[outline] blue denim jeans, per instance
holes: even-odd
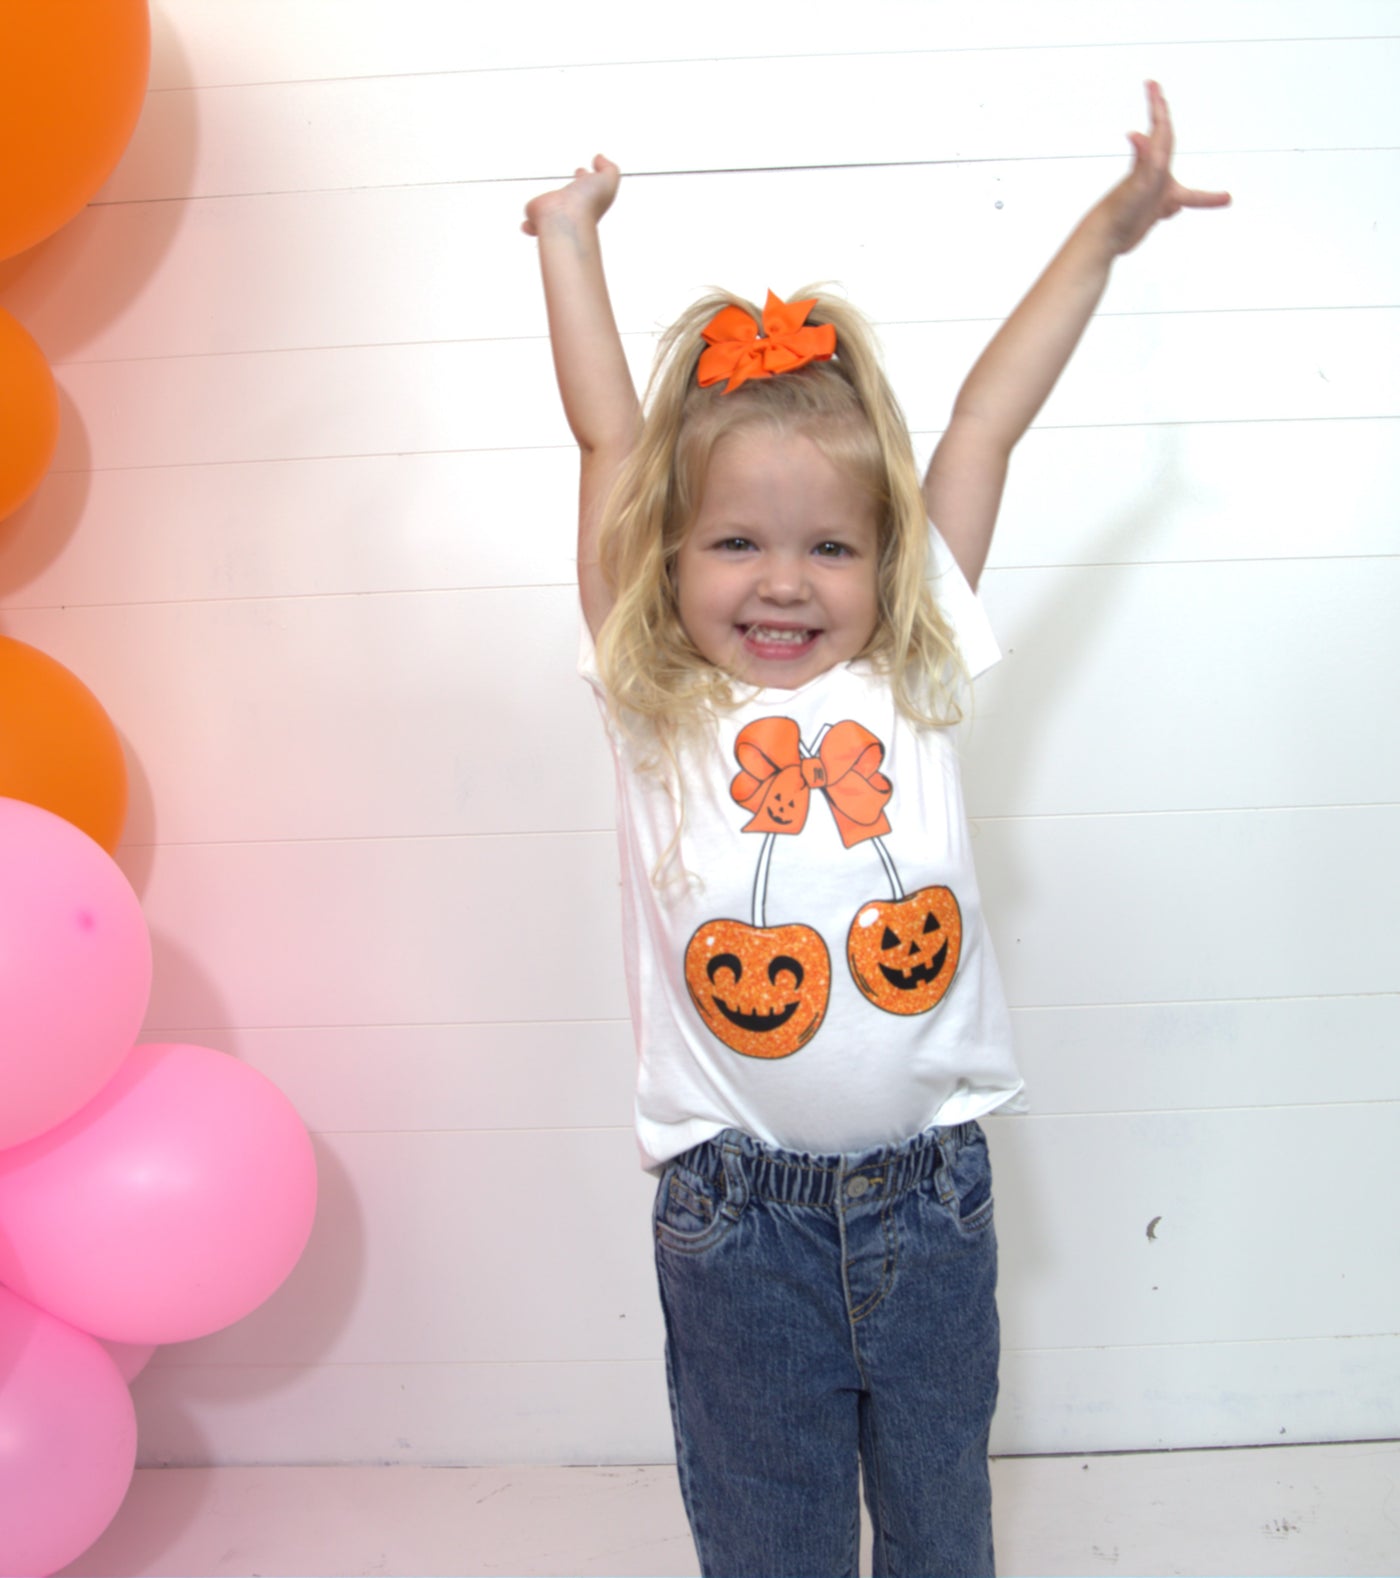
[[[999,1330],[995,1302],[996,1257],[989,1164],[982,1130],[973,1123],[850,1156],[810,1156],[775,1150],[731,1129],[675,1159],[661,1175],[654,1218],[658,1275],[667,1333],[667,1366],[681,1490],[706,1578],[854,1575],[857,1571],[860,1469],[874,1530],[875,1575],[992,1574],[993,1568],[987,1440],[996,1397]]]

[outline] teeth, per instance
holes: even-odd
[[[779,629],[761,626],[749,626],[747,633],[750,638],[757,641],[799,644],[807,639],[808,631],[804,629]]]

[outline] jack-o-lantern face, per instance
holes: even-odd
[[[807,1043],[816,1032],[826,1012],[830,993],[830,956],[818,932],[800,923],[761,928],[730,919],[707,921],[692,936],[685,952],[684,970],[687,987],[704,1024],[729,1048],[746,1056],[769,1059],[786,1057]]]
[[[892,1014],[911,1015],[930,1011],[946,994],[958,965],[962,935],[961,913],[956,898],[948,887],[932,886],[900,900],[873,901],[859,909],[848,934],[848,962],[858,988],[876,1006]]]
[[[760,805],[743,831],[769,833],[792,833],[800,831],[805,821],[810,793],[799,766],[788,766],[775,774]]]

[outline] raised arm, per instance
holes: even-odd
[[[1114,258],[1133,249],[1156,223],[1186,207],[1221,207],[1230,202],[1229,194],[1184,189],[1171,174],[1173,135],[1168,109],[1159,85],[1149,82],[1150,134],[1130,133],[1135,155],[1133,170],[1088,213],[980,357],[964,383],[924,481],[926,507],[971,584],[976,585],[986,559],[1001,500],[1010,453],[1044,403],[1073,352],[1104,291]]]
[[[525,234],[537,237],[555,370],[566,416],[580,450],[578,573],[581,601],[590,630],[596,635],[612,601],[597,563],[597,531],[602,508],[615,477],[634,445],[641,411],[611,308],[601,257],[597,225],[615,198],[620,179],[618,167],[599,155],[590,169],[579,168],[569,185],[534,198],[526,207]]]

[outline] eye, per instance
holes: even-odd
[[[793,979],[793,991],[801,987],[805,973],[799,961],[789,955],[777,955],[771,961],[768,967],[768,974],[771,981],[776,987],[780,973],[789,973]]]
[[[735,985],[742,978],[742,966],[738,957],[731,953],[723,953],[715,956],[708,963],[706,968],[709,979],[713,983],[721,970],[728,970],[731,974]]]
[[[753,546],[751,540],[743,537],[735,536],[720,540],[714,545],[718,550],[728,552],[745,552]]]
[[[845,545],[835,541],[823,541],[814,550],[815,554],[821,557],[836,558],[850,556],[851,550]]]

